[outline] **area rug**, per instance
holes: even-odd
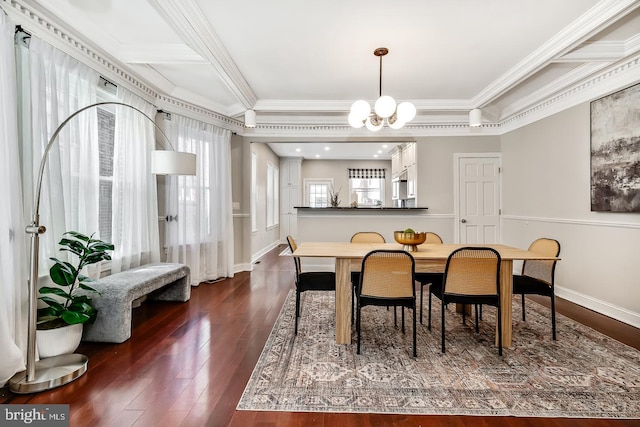
[[[378,307],[366,307],[363,311],[361,354],[357,356],[355,327],[352,336],[353,345],[335,344],[334,295],[330,292],[307,292],[303,293],[298,336],[293,332],[295,296],[292,290],[288,296],[238,405],[237,410],[268,411],[472,415],[540,417],[640,418],[640,352],[561,315],[557,316],[558,340],[552,341],[549,310],[533,301],[527,305],[527,321],[522,323],[519,304],[514,302],[514,344],[500,357],[494,343],[495,309],[485,306],[478,334],[469,318],[464,326],[460,315],[450,310],[446,317],[446,353],[442,355],[440,345],[440,305],[434,297],[434,317],[432,331],[427,330],[425,309],[425,325],[418,324],[418,358],[412,358],[412,317],[408,312],[406,335],[394,326],[393,311]]]

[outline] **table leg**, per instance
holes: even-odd
[[[513,261],[509,260],[502,260],[501,266],[500,289],[501,294],[500,298],[502,322],[502,344],[505,349],[511,347],[512,337],[512,306],[513,270]],[[497,332],[497,323],[496,326],[496,345],[498,345]]]
[[[351,269],[351,259],[336,258],[336,312],[336,344],[351,344],[351,295],[352,289],[350,273]]]

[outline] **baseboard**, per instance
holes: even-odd
[[[616,306],[576,291],[559,286],[555,286],[555,292],[556,296],[592,310],[640,329],[640,313],[636,313],[624,308]]]
[[[234,274],[246,271],[252,271],[252,264],[243,263],[241,264],[235,264],[234,267]]]
[[[266,247],[263,248],[257,252],[253,254],[252,255],[252,263],[253,263],[266,254],[270,251],[276,248],[280,243],[279,241],[274,241]]]

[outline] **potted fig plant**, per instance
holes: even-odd
[[[59,243],[62,251],[70,252],[75,263],[61,260],[55,257],[50,258],[54,263],[50,270],[51,281],[58,286],[44,286],[39,289],[40,296],[39,300],[43,302],[45,307],[38,309],[38,317],[36,338],[40,357],[46,357],[73,352],[79,344],[82,336],[82,324],[94,322],[98,311],[93,307],[91,298],[87,295],[94,293],[100,295],[99,291],[91,286],[92,279],[81,273],[86,266],[112,259],[108,252],[114,249],[113,245],[75,231],[65,232]],[[48,348],[46,342],[52,343],[55,348]],[[69,338],[70,342],[63,344]]]

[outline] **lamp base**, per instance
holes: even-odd
[[[35,377],[32,382],[27,380],[27,370],[15,374],[9,381],[9,387],[12,392],[19,394],[35,393],[64,385],[82,376],[87,370],[88,359],[85,355],[79,354],[67,354],[43,359],[35,362]]]

